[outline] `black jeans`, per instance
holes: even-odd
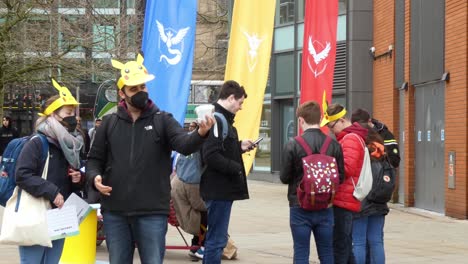
[[[334,254],[335,264],[354,264],[356,263],[354,258],[352,246],[352,234],[353,214],[351,211],[338,207],[334,207],[334,235],[333,233]]]

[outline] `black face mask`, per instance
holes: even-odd
[[[146,106],[148,102],[149,97],[147,92],[141,91],[139,91],[131,97],[130,98],[130,104],[136,108],[143,110]]]
[[[67,116],[69,117],[62,118],[62,119],[61,123],[67,128],[68,132],[74,132],[77,126],[77,120],[75,116]]]

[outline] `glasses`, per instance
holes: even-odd
[[[329,129],[333,129],[338,122],[339,120],[338,120],[333,123],[334,124],[330,126],[329,124],[328,126]]]

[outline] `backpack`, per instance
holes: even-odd
[[[363,146],[363,150],[364,156],[362,165],[359,178],[357,183],[354,182],[353,177],[350,178],[354,187],[353,195],[356,199],[360,201],[364,200],[371,190],[372,189],[373,179],[372,170],[371,166],[369,150],[362,138],[356,134],[352,133],[348,133],[345,137],[352,135],[358,139]]]
[[[44,134],[37,133],[37,134],[14,139],[9,142],[3,154],[1,164],[1,171],[2,177],[0,177],[0,205],[5,206],[7,201],[11,196],[16,185],[15,174],[16,164],[18,157],[26,142],[27,142],[35,137],[40,137],[42,144],[42,162],[45,162],[49,149],[49,145],[47,139]]]
[[[181,154],[180,153],[178,157],[176,163],[176,171],[177,175],[182,182],[190,184],[199,184],[201,179],[201,175],[203,171],[202,168],[202,164],[200,152],[199,151],[192,154],[186,156]]]
[[[312,150],[303,137],[299,136],[295,137],[295,139],[302,147],[308,155],[302,158],[303,170],[303,176],[297,188],[297,193],[298,201],[301,207],[306,210],[319,210],[329,208],[332,204],[335,194],[335,188],[339,183],[339,176],[336,159],[334,157],[326,155],[327,150],[332,140],[329,136],[327,136],[320,150],[320,153],[312,153]]]
[[[218,112],[214,112],[214,116],[219,118],[221,120],[222,126],[222,137],[223,141],[225,140],[228,134],[228,126],[227,121],[224,115]]]
[[[384,204],[391,200],[395,187],[395,182],[396,170],[392,166],[386,158],[382,161],[373,161],[371,162],[373,178],[373,182],[371,190],[367,196],[367,200],[374,203]]]

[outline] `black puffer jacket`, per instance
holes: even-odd
[[[305,151],[299,143],[294,140],[290,140],[285,146],[283,152],[281,169],[280,174],[280,179],[284,184],[289,184],[288,191],[288,198],[290,207],[295,207],[299,206],[296,190],[303,176],[303,171],[302,158],[307,155]],[[304,131],[303,136],[305,140],[309,145],[313,153],[319,153],[322,146],[327,136],[317,128],[311,128]],[[344,178],[344,163],[342,150],[340,144],[333,139],[327,150],[327,155],[335,157],[338,167],[340,182],[342,182]]]
[[[242,152],[241,147],[236,128],[233,125],[235,115],[225,109],[220,105],[215,102],[215,111],[224,115],[228,124],[228,134],[225,140],[222,139],[222,121],[217,116],[218,137],[215,137],[213,132],[214,126],[202,149],[203,162],[208,166],[202,175],[200,186],[200,194],[204,200],[240,200],[249,198],[246,176],[243,161],[241,156]]]
[[[188,134],[170,114],[162,112],[150,101],[148,105],[139,118],[134,122],[127,111],[125,103],[121,102],[115,117],[105,116],[100,127],[96,132],[95,139],[88,156],[86,171],[88,180],[94,183],[94,178],[98,175],[103,176],[103,184],[112,187],[111,196],[101,196],[102,209],[125,215],[169,214],[171,161],[171,150],[187,155],[198,150],[204,141],[197,132]]]
[[[80,186],[79,184],[73,184],[70,177],[68,175],[68,167],[69,165],[62,151],[52,139],[48,138],[49,144],[49,162],[47,180],[41,178],[44,165],[42,158],[42,143],[40,137],[34,137],[27,142],[26,142],[17,160],[15,173],[16,178],[16,182],[19,188],[23,189],[35,197],[44,197],[53,202],[59,192],[67,199],[70,194],[75,190],[79,190]]]

